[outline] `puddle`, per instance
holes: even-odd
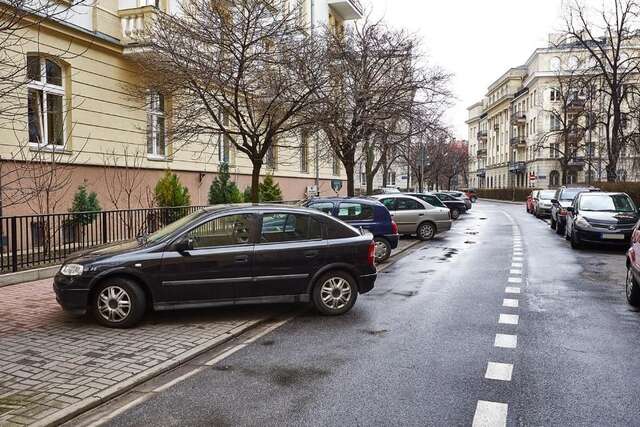
[[[270,346],[274,345],[275,341],[273,340],[266,340],[259,343],[263,346]]]
[[[473,241],[466,241],[463,243],[468,244],[474,244],[477,242]]]
[[[388,332],[390,331],[386,329],[375,330],[365,329],[361,329],[360,331],[366,334],[374,336],[382,336]]]
[[[393,291],[392,294],[401,296],[410,297],[414,296],[418,294],[418,291]]]
[[[277,384],[281,386],[291,386],[303,383],[307,383],[309,379],[317,379],[328,375],[330,372],[324,369],[308,368],[275,368],[272,374],[272,380]]]

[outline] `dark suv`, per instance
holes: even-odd
[[[398,228],[386,207],[377,200],[364,198],[315,198],[307,202],[305,206],[318,210],[333,216],[357,228],[361,227],[367,230],[373,234],[376,245],[376,262],[383,262],[389,258],[393,249],[397,248],[399,241]]]
[[[338,220],[314,210],[282,206],[258,205],[227,205],[203,209],[181,219],[148,236],[71,257],[64,263],[54,280],[54,288],[58,302],[66,310],[79,314],[89,311],[103,325],[122,328],[131,327],[141,320],[148,304],[156,310],[272,302],[312,302],[322,314],[337,315],[350,311],[358,295],[372,290],[377,275],[374,260],[375,245],[370,233],[364,233]]]
[[[562,186],[557,190],[554,197],[551,201],[551,213],[550,228],[556,230],[556,234],[563,235],[566,222],[567,208],[571,206],[576,196],[582,192],[599,191],[592,187],[587,188],[571,187]]]

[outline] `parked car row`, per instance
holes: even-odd
[[[74,254],[66,260],[54,279],[54,289],[58,303],[67,311],[77,314],[91,313],[99,323],[109,327],[126,328],[139,323],[148,307],[157,310],[273,302],[311,302],[321,314],[340,315],[351,309],[359,295],[371,291],[377,276],[376,263],[386,260],[398,245],[400,235],[415,235],[422,240],[428,240],[452,227],[451,211],[465,202],[452,197],[443,202],[437,194],[407,194],[387,192],[370,198],[319,198],[308,201],[304,207],[273,205],[228,205],[206,208],[184,217],[149,235],[141,235],[138,239]]]
[[[551,206],[549,212],[551,228],[571,242],[572,248],[579,249],[586,244],[629,247],[626,256],[626,267],[625,292],[628,303],[640,308],[640,211],[628,194],[620,192],[604,192],[592,187],[562,187],[556,190],[552,198],[548,199],[548,190],[534,190],[527,201],[527,211],[538,216],[543,212],[540,208],[542,201],[550,200]]]

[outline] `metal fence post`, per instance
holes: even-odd
[[[104,211],[101,214],[101,222],[102,233],[101,231],[102,237],[102,243],[106,245],[108,237],[107,228],[107,213],[108,212]]]
[[[11,241],[12,249],[11,247],[12,259],[12,271],[17,273],[18,267],[18,261],[17,256],[18,252],[17,247],[17,219],[15,216],[11,218]]]

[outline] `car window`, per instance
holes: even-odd
[[[453,201],[454,199],[454,198],[446,194],[440,193],[436,193],[436,195],[439,199],[447,201]]]
[[[385,198],[380,200],[385,206],[388,210],[395,210],[395,198]]]
[[[428,203],[433,206],[440,207],[446,207],[442,202],[442,201],[435,196],[431,195],[420,194],[415,196],[416,197]]]
[[[333,209],[333,203],[329,202],[316,202],[318,203],[313,203],[308,206],[310,208],[323,212],[327,214],[332,215]]]
[[[329,239],[335,239],[355,237],[359,234],[354,228],[349,226],[346,224],[336,220],[327,219],[326,223],[327,237]]]
[[[554,198],[555,194],[555,190],[545,190],[539,192],[538,197],[540,199],[546,200],[550,200]]]
[[[397,201],[397,206],[396,210],[400,211],[413,210],[421,210],[425,209],[420,203],[415,200],[410,199],[406,198],[398,198]]]
[[[635,207],[629,196],[622,194],[611,195],[603,194],[594,194],[592,195],[586,195],[581,198],[580,205],[580,210],[593,211],[627,212],[635,212]]]
[[[237,214],[220,217],[204,223],[191,230],[187,233],[187,237],[192,239],[194,249],[246,244],[250,243],[251,229],[251,214]]]
[[[321,239],[322,235],[321,231],[321,227],[318,221],[308,215],[285,213],[264,213],[263,218],[260,242],[265,243],[270,243],[285,242],[307,240]]]
[[[579,193],[585,191],[581,189],[565,189],[561,192],[559,200],[563,200],[568,201],[573,200]]]
[[[373,220],[374,214],[373,207],[369,205],[364,205],[359,203],[349,202],[343,202],[339,204],[338,218],[345,221],[354,220],[358,220],[362,221],[369,220]]]
[[[175,221],[153,233],[146,237],[146,241],[150,243],[154,243],[159,241],[172,234],[185,225],[195,220],[200,216],[204,214],[204,210],[200,210],[193,213]]]

